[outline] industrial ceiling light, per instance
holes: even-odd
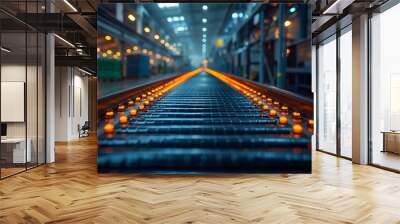
[[[103,38],[106,38],[104,39],[108,41],[112,40],[112,36],[108,35],[107,35]]]
[[[294,6],[290,8],[289,11],[291,13],[297,12],[296,11],[296,6],[295,8]]]
[[[128,17],[129,20],[133,22],[136,20],[135,16],[133,14],[129,14]]]
[[[160,37],[158,34],[155,34],[154,37],[154,39],[158,40]]]
[[[109,55],[111,55],[113,53],[112,50],[110,50],[110,49],[105,52]]]
[[[176,29],[177,32],[181,32],[186,30],[186,27],[182,26],[178,27]]]
[[[203,40],[202,38],[202,42],[205,43],[206,41],[205,37]]]
[[[287,20],[284,22],[284,26],[287,27],[289,27],[291,25],[291,21]]]
[[[60,40],[69,46],[73,48],[75,48],[75,45],[74,45],[70,42],[60,36],[56,34],[53,35],[58,38]]]
[[[202,21],[203,23],[207,23],[207,18],[203,18]]]
[[[208,10],[208,6],[207,5],[203,5],[202,8],[205,12],[206,11]]]
[[[234,12],[233,14],[232,12],[232,18],[234,19],[238,18],[238,13]]]
[[[170,8],[179,7],[179,3],[159,3],[157,4],[159,8]]]
[[[160,41],[161,44],[164,44],[165,42],[164,38],[163,40],[162,38]]]
[[[149,33],[151,31],[149,27],[145,27],[144,30],[144,32]]]
[[[206,32],[207,30],[206,26],[205,28],[204,26],[202,29],[203,32]]]
[[[0,47],[1,51],[3,51],[7,53],[10,53],[12,51],[4,47],[1,47],[1,49]]]
[[[74,12],[78,12],[78,10],[67,0],[63,0],[65,4],[69,6]]]

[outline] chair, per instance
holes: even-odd
[[[85,122],[81,127],[78,123],[78,128],[79,138],[84,137],[90,136],[89,135],[90,125],[89,121],[85,121]]]

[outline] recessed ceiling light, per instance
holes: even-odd
[[[206,26],[205,28],[204,26],[202,29],[203,32],[206,32],[207,30]]]
[[[203,23],[207,23],[207,18],[203,18],[202,21]]]
[[[202,8],[204,11],[208,10],[208,6],[207,5],[203,5]]]

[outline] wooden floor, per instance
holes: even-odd
[[[353,165],[348,161],[324,154],[315,152],[313,156],[313,175],[222,175],[160,176],[120,175],[98,175],[96,171],[96,143],[94,137],[80,141],[57,145],[57,163],[37,168],[0,181],[0,223],[165,223],[375,223],[400,223],[400,175],[372,167]]]

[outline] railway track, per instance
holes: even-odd
[[[100,118],[98,136],[98,172],[159,173],[173,173],[244,172],[267,173],[277,172],[292,173],[311,173],[311,161],[310,140],[314,121],[306,117],[309,113],[301,99],[297,100],[284,95],[280,97],[288,102],[279,101],[278,93],[210,69],[202,68],[180,75],[165,82],[158,83],[124,94],[125,99],[103,101],[113,104],[100,103]],[[296,105],[307,112],[298,111]]]

